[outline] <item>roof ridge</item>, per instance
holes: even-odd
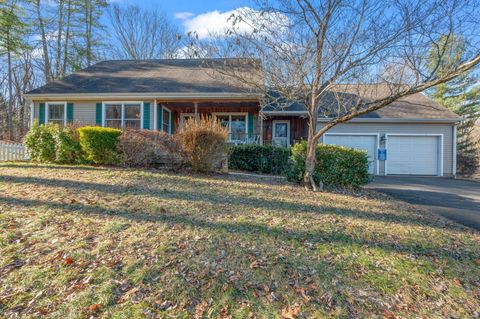
[[[96,63],[96,64],[106,62],[126,61],[131,62],[141,62],[150,61],[148,62],[157,61],[190,61],[211,60],[259,60],[256,58],[234,57],[229,57],[227,58],[177,58],[155,59],[112,59],[102,60]]]

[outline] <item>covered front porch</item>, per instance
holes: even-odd
[[[198,118],[202,116],[207,116],[212,117],[217,120],[224,126],[228,128],[229,133],[228,142],[232,144],[271,144],[281,146],[288,146],[292,145],[299,140],[307,137],[307,123],[305,117],[288,115],[270,115],[261,112],[259,102],[254,100],[250,101],[221,100],[215,101],[165,101],[155,100],[154,103],[152,118],[152,129],[157,130],[162,130],[168,133],[173,134],[183,127],[186,120],[192,118]]]

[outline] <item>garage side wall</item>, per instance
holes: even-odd
[[[337,125],[327,132],[330,133],[372,133],[379,134],[380,137],[387,134],[443,134],[443,176],[452,176],[452,167],[454,163],[453,152],[454,145],[453,140],[453,124],[445,124],[417,123],[413,124],[407,123],[349,123]],[[379,175],[385,175],[385,161],[379,161]],[[379,141],[380,148],[384,148],[385,144]],[[322,127],[324,123],[318,123],[318,129]],[[375,161],[377,158],[377,154],[375,154]]]

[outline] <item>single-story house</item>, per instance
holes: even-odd
[[[259,104],[264,95],[252,86],[248,87],[241,81],[216,70],[230,66],[248,74],[258,74],[257,70],[247,69],[250,64],[238,63],[239,59],[167,59],[163,60],[114,60],[101,62],[61,79],[53,81],[26,94],[26,99],[32,103],[32,122],[37,120],[41,123],[53,122],[63,124],[69,122],[119,128],[130,127],[164,131],[172,134],[182,126],[185,119],[202,115],[213,116],[229,129],[229,140],[233,143],[270,143],[287,146],[307,137],[307,112],[300,103],[288,103],[281,108],[269,106],[262,109]],[[456,127],[459,120],[458,116],[419,93],[400,100],[380,110],[336,126],[323,136],[322,142],[326,144],[336,144],[366,150],[371,160],[370,173],[378,175],[420,175],[453,176],[456,170]],[[367,99],[382,93],[377,90],[368,90],[368,84],[361,98]],[[319,128],[329,120],[327,113],[322,113],[318,120]],[[345,94],[352,94],[348,86],[344,86]],[[263,79],[253,79],[261,83]]]

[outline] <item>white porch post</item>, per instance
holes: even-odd
[[[194,102],[194,109],[195,117],[195,121],[197,121],[198,117],[198,102]]]
[[[263,114],[260,110],[259,114],[260,128],[260,145],[263,145]]]

